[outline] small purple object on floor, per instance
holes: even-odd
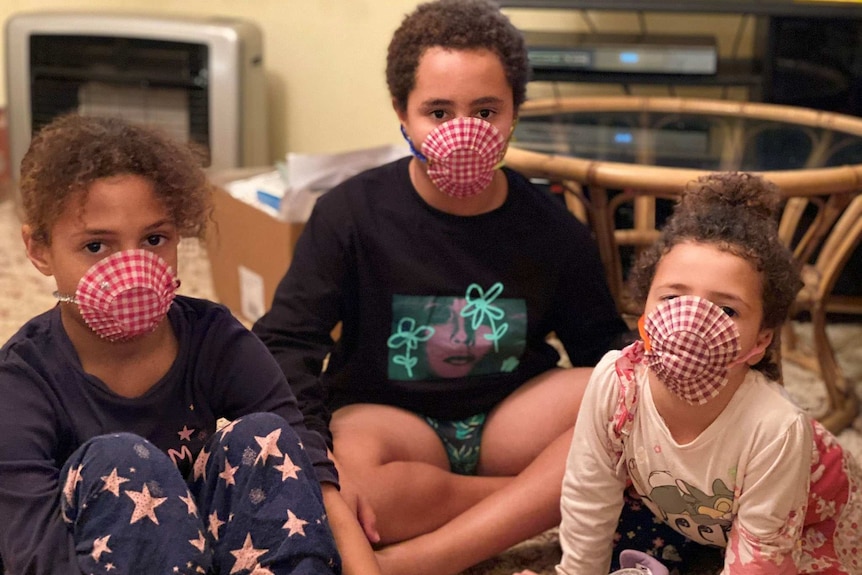
[[[627,549],[620,552],[620,561],[621,569],[614,572],[610,575],[668,575],[668,570],[663,564],[653,557],[645,553],[639,551]]]

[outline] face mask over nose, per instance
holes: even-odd
[[[742,363],[764,351],[768,343],[756,346],[743,357],[739,358],[740,348],[738,328],[728,315],[719,307],[707,300],[694,296],[681,296],[660,303],[647,317],[641,317],[638,328],[645,343],[644,362],[670,391],[691,405],[702,405],[713,399],[728,382],[727,375],[728,369]]]
[[[493,178],[494,170],[499,168],[506,150],[507,140],[493,125],[486,121],[472,117],[460,117],[441,124],[428,134],[421,147],[423,151],[416,150],[402,125],[402,133],[410,146],[411,152],[421,161],[427,163],[427,172],[430,179],[439,190],[452,197],[461,199],[476,196],[489,186]]]
[[[170,266],[161,258],[150,251],[139,249],[118,252],[94,264],[80,279],[74,296],[54,293],[62,303],[75,303],[88,327],[103,339],[113,342],[122,342],[152,332],[164,318],[174,299],[179,282]]]

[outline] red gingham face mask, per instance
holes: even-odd
[[[79,281],[74,297],[58,295],[60,302],[77,304],[83,319],[94,332],[104,339],[114,342],[126,341],[153,331],[164,318],[173,301],[178,283],[170,266],[160,257],[147,250],[138,249],[118,252],[94,264]]]
[[[493,178],[494,170],[499,166],[506,149],[506,138],[490,123],[482,119],[471,117],[460,117],[442,124],[429,133],[422,145],[422,154],[417,154],[418,159],[427,161],[429,177],[438,189],[447,195],[457,198],[467,198],[477,195],[487,188]]]
[[[755,349],[744,358],[736,359],[740,352],[739,331],[731,318],[719,307],[707,300],[694,296],[681,296],[661,303],[643,320],[641,332],[645,342],[644,360],[646,364],[670,391],[688,403],[701,405],[715,397],[728,382],[727,373],[729,367],[747,359],[763,349]]]

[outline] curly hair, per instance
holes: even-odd
[[[750,262],[759,273],[762,281],[763,328],[778,328],[786,319],[790,308],[802,286],[798,264],[794,260],[790,251],[779,239],[777,223],[781,200],[780,192],[775,185],[753,174],[734,172],[726,172],[703,176],[688,184],[679,203],[665,225],[658,241],[641,254],[629,276],[630,294],[642,307],[645,303],[659,262],[675,245],[687,242],[711,244]],[[767,355],[754,367],[773,379],[777,379],[780,373],[775,358],[775,338]]]
[[[178,142],[157,129],[127,122],[119,118],[86,117],[75,114],[67,114],[57,117],[38,131],[21,163],[20,194],[25,223],[31,226],[34,239],[50,245],[52,226],[67,207],[70,197],[79,192],[86,194],[92,183],[99,179],[122,175],[138,175],[151,182],[158,198],[162,202],[182,236],[203,238],[211,211],[212,187],[203,171],[201,154],[189,145]]]
[[[393,36],[389,45],[387,57],[386,76],[389,92],[401,110],[406,109],[409,94],[415,88],[416,74],[420,58],[428,48],[435,47],[457,50],[488,49],[499,57],[507,80],[512,89],[515,111],[525,100],[530,70],[523,36],[500,10],[497,5],[488,0],[439,0],[418,5],[415,11],[405,17]]]

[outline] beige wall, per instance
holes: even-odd
[[[339,151],[399,142],[400,136],[386,89],[384,74],[386,45],[404,15],[418,4],[420,0],[1,0],[0,5],[0,22],[19,11],[58,9],[93,9],[188,14],[213,14],[246,18],[257,23],[263,31],[265,64],[269,86],[270,138],[274,159],[289,151],[317,153]],[[656,14],[648,16],[647,23],[651,30],[713,33],[717,30],[730,39],[739,19],[732,17],[702,17],[685,19]],[[523,27],[575,30],[585,29],[584,19],[574,12],[513,10],[508,11],[516,25]],[[534,84],[530,89],[530,97],[541,97],[553,94],[619,93],[620,88],[616,86]],[[637,30],[638,20],[630,15],[599,13],[590,15],[602,30]],[[0,30],[0,63],[5,63],[5,37]],[[668,93],[664,88],[634,88],[641,93]],[[0,106],[6,102],[5,73],[0,92]],[[729,50],[729,40],[722,40],[722,51]]]

